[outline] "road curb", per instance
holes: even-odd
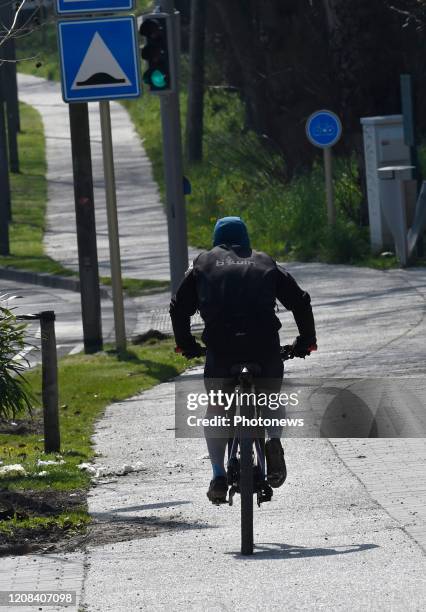
[[[52,288],[57,288],[76,292],[80,292],[80,282],[78,278],[68,277],[46,273],[33,272],[11,268],[0,267],[0,279],[39,285]],[[100,287],[100,292],[101,298],[107,299],[111,297],[108,290],[104,287]]]

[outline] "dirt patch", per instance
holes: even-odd
[[[13,517],[14,513],[20,514],[22,518],[28,518],[32,516],[43,516],[47,517],[57,515],[65,511],[71,511],[86,506],[86,500],[87,492],[84,490],[60,491],[52,490],[32,490],[18,491],[4,490],[0,492],[0,519],[2,520]]]
[[[163,340],[169,337],[162,332],[158,330],[154,329],[149,329],[148,331],[133,338],[132,344],[136,345],[143,344],[149,341],[154,340]]]
[[[102,517],[95,517],[91,523],[77,532],[74,524],[61,528],[56,525],[28,529],[15,527],[12,534],[0,532],[0,556],[29,554],[35,552],[43,553],[62,552],[71,552],[89,546],[93,547],[118,542],[153,537],[167,531],[208,528],[210,526],[200,521],[190,522],[183,520],[179,513],[162,518],[156,516],[132,517],[125,517],[106,512]],[[62,491],[48,490],[29,490],[20,492],[10,491],[0,491],[0,520],[7,520],[16,516],[18,520],[36,516],[53,517],[64,512],[86,508],[87,491],[83,490]]]
[[[54,517],[64,512],[73,511],[86,508],[86,500],[87,492],[83,490],[62,491],[48,490],[32,490],[20,491],[0,490],[0,521],[6,521],[15,517],[18,519],[18,526],[14,527],[12,533],[0,532],[0,556],[22,554],[36,551],[47,552],[59,550],[75,549],[74,539],[78,541],[83,537],[81,533],[76,534],[75,525],[65,523],[63,528],[56,525],[43,526],[32,528],[19,527],[19,521],[35,517]]]
[[[154,537],[162,533],[170,531],[180,531],[190,529],[202,529],[210,526],[200,521],[189,522],[181,519],[179,515],[172,515],[166,518],[160,518],[156,516],[150,516],[126,518],[119,518],[114,515],[101,520],[95,519],[89,526],[85,540],[85,544],[92,546],[99,546],[112,543],[140,539],[150,537]]]
[[[44,435],[43,426],[43,422],[40,411],[33,410],[33,414],[32,418],[18,419],[18,418],[11,420],[0,419],[0,434],[13,435]]]
[[[74,528],[68,530],[66,527],[62,528],[54,526],[34,528],[16,528],[11,535],[0,533],[0,556],[18,555],[22,555],[36,552],[40,553],[65,552],[70,552],[77,549],[84,538],[84,534],[76,533]]]

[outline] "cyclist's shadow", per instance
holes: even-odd
[[[309,557],[326,556],[354,553],[378,548],[377,544],[358,544],[330,547],[308,548],[310,547],[297,546],[281,543],[260,543],[254,545],[254,552],[252,556],[242,556],[240,552],[230,552],[226,553],[245,560],[250,559],[297,559]]]

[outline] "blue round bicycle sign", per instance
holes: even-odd
[[[326,110],[321,110],[312,114],[308,119],[306,123],[306,133],[309,140],[312,144],[318,147],[323,148],[331,147],[338,142],[342,133],[342,125],[338,116],[333,112]]]

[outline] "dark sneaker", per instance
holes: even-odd
[[[207,496],[210,501],[215,504],[226,503],[226,497],[228,489],[227,477],[223,476],[220,476],[213,479],[210,483],[209,489],[207,493]]]
[[[284,457],[284,453],[280,439],[274,438],[267,441],[265,445],[265,453],[267,465],[267,481],[274,489],[282,486],[286,479],[287,472]]]

